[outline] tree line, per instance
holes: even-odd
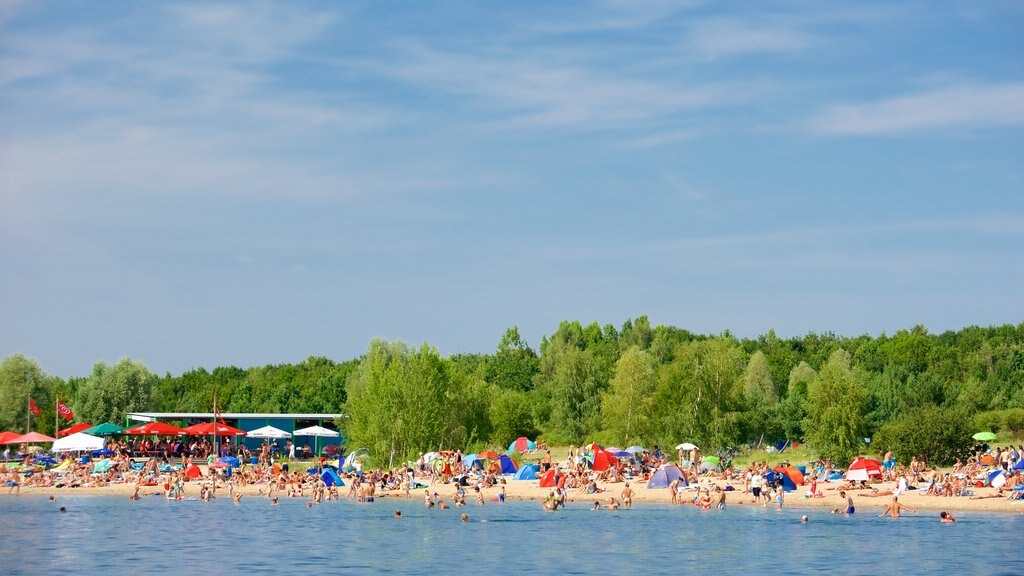
[[[945,464],[972,449],[971,433],[986,429],[1018,436],[1024,431],[1024,324],[968,328],[931,335],[922,325],[890,335],[845,337],[830,333],[781,338],[773,330],[756,338],[736,338],[732,334],[702,335],[669,326],[652,326],[645,316],[614,326],[565,321],[534,350],[513,326],[504,333],[494,353],[442,355],[428,344],[415,347],[399,342],[373,341],[363,356],[342,362],[314,356],[300,363],[245,368],[194,369],[178,376],[153,374],[141,362],[125,359],[113,364],[97,363],[89,376],[61,379],[45,373],[35,361],[16,353],[0,362],[0,429],[24,430],[28,396],[44,411],[34,424],[36,430],[52,433],[55,396],[75,408],[79,421],[121,421],[129,411],[210,411],[215,393],[222,411],[336,413],[351,447],[369,447],[377,462],[399,461],[425,449],[505,446],[518,436],[543,437],[551,444],[597,442],[619,445],[669,446],[688,440],[708,449],[788,441],[804,442],[841,464],[855,454],[893,449],[902,460],[914,455]]]

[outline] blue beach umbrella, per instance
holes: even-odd
[[[999,487],[1006,483],[1005,471],[1001,470],[996,470],[989,473],[986,480],[986,483],[993,487]]]
[[[613,453],[615,457],[620,458],[631,458],[633,457],[633,453],[632,453],[627,450],[622,450],[624,451],[618,451]]]
[[[1020,459],[1013,468],[1015,470],[1024,470],[1024,459]]]

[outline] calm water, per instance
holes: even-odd
[[[530,570],[545,574],[751,573],[792,575],[833,573],[966,574],[1024,574],[1024,515],[960,514],[957,525],[940,525],[935,511],[893,521],[863,514],[852,517],[833,516],[822,510],[774,510],[733,505],[726,512],[700,511],[691,506],[641,505],[631,510],[594,512],[579,503],[557,513],[543,513],[538,503],[514,502],[447,510],[426,510],[419,501],[380,500],[372,505],[344,501],[305,508],[304,501],[283,499],[277,508],[262,498],[246,498],[237,507],[225,498],[212,502],[167,502],[161,497],[145,497],[139,503],[106,496],[59,496],[56,505],[42,496],[0,497],[0,571],[5,574],[53,573],[110,574],[280,573],[337,574],[393,573],[416,574],[494,572],[519,576]],[[472,522],[463,525],[457,516],[468,511]],[[389,517],[396,508],[404,511],[401,520]],[[804,512],[812,518],[806,526],[798,520]],[[69,508],[66,514],[56,512],[59,504]]]

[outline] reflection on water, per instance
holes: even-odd
[[[960,514],[957,525],[940,525],[935,511],[893,520],[860,513],[853,517],[832,516],[824,510],[769,509],[734,506],[723,512],[698,510],[690,506],[640,505],[632,510],[592,511],[582,502],[556,513],[544,513],[538,503],[514,502],[447,510],[426,510],[418,500],[404,501],[381,499],[375,504],[327,503],[307,509],[304,501],[283,499],[276,508],[263,498],[245,498],[239,506],[224,498],[208,503],[195,501],[169,502],[155,496],[133,503],[124,498],[61,495],[55,504],[40,496],[0,497],[0,550],[5,574],[62,572],[131,574],[198,573],[292,573],[313,569],[345,574],[478,572],[483,568],[501,566],[501,574],[519,574],[525,570],[561,574],[706,572],[711,574],[747,572],[778,568],[788,575],[835,573],[930,573],[955,571],[1024,574],[1024,515]],[[471,516],[468,525],[458,519],[463,510]],[[404,512],[400,519],[390,518],[396,508]],[[801,524],[800,515],[809,514],[811,523]],[[67,513],[57,513],[59,505],[67,506]]]

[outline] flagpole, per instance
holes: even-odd
[[[26,434],[31,432],[30,426],[31,410],[31,395],[30,395],[26,404]]]
[[[56,402],[55,407],[55,423],[54,436],[56,437],[59,426],[58,422],[59,412],[60,412],[57,406],[59,406],[59,396],[55,391],[55,398]]]

